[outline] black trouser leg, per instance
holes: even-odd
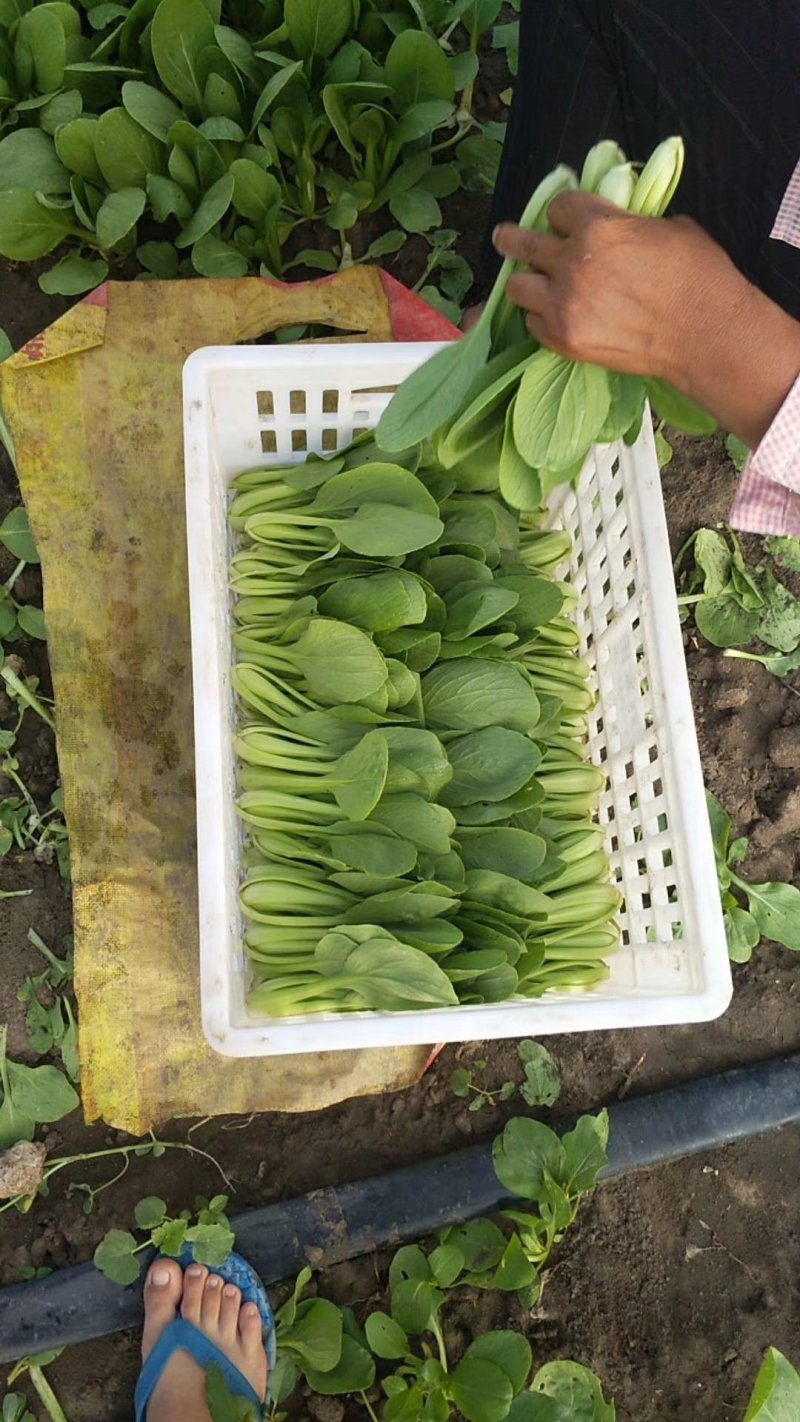
[[[560,160],[579,167],[588,148],[601,137],[615,137],[632,158],[643,160],[663,137],[680,132],[686,141],[686,166],[673,208],[698,220],[726,249],[745,274],[794,315],[800,317],[800,251],[769,237],[777,210],[800,153],[800,5],[793,0],[522,0],[519,74],[494,204],[493,221],[518,217],[535,184]]]

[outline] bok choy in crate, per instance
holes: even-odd
[[[238,811],[247,833],[240,898],[253,977],[250,1009],[267,1018],[320,1011],[401,1010],[539,997],[551,989],[588,989],[602,980],[618,938],[618,903],[595,814],[605,774],[586,760],[585,738],[592,695],[571,612],[575,594],[557,575],[570,544],[566,533],[543,529],[542,501],[553,484],[572,478],[594,440],[636,436],[645,411],[646,382],[562,360],[527,338],[521,315],[503,297],[511,266],[506,262],[479,325],[403,382],[376,429],[332,457],[309,456],[303,466],[250,470],[237,477],[229,517],[241,540],[231,568],[238,662],[232,675],[240,706]],[[637,181],[616,144],[598,144],[585,163],[581,185],[625,195],[633,211],[662,212],[679,176],[683,148],[673,139],[656,153]],[[537,189],[523,220],[543,227],[552,196],[579,179],[561,167]]]

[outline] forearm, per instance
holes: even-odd
[[[682,330],[666,374],[672,383],[710,412],[724,429],[734,433],[751,448],[756,448],[768,430],[800,372],[800,324],[737,273],[737,286],[704,293]]]

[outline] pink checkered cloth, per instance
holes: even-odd
[[[745,465],[730,514],[730,522],[733,527],[753,533],[800,537],[800,375],[766,434]],[[800,248],[800,163],[798,163],[783,199],[770,236]]]

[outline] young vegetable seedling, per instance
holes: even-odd
[[[3,1422],[37,1422],[36,1418],[29,1410],[25,1396],[20,1393],[6,1393],[2,1400],[2,1409],[0,1413]]]
[[[233,1247],[234,1239],[226,1213],[228,1197],[220,1194],[209,1201],[198,1200],[196,1218],[190,1210],[183,1211],[175,1219],[168,1216],[166,1203],[158,1197],[147,1197],[139,1202],[134,1213],[136,1228],[147,1233],[144,1240],[138,1240],[128,1231],[114,1229],[108,1232],[95,1251],[94,1263],[107,1279],[122,1285],[129,1285],[137,1279],[141,1271],[140,1253],[154,1247],[165,1255],[176,1258],[188,1247],[195,1261],[210,1267],[218,1266],[225,1260]]]
[[[713,794],[706,790],[706,796],[714,846],[729,954],[733,962],[741,963],[749,961],[762,936],[795,951],[800,951],[800,889],[788,883],[772,882],[753,884],[736,874],[735,867],[746,857],[749,842],[746,836],[730,841],[731,820]]]
[[[40,810],[22,778],[15,747],[26,710],[32,710],[53,731],[55,725],[50,703],[38,692],[38,677],[28,675],[20,658],[5,651],[24,637],[45,641],[46,633],[42,608],[16,601],[13,590],[26,567],[40,564],[40,560],[30,530],[26,510],[19,506],[10,511],[0,525],[0,542],[16,559],[16,565],[0,589],[0,678],[7,696],[19,707],[15,726],[0,729],[0,772],[14,785],[17,793],[0,799],[0,857],[16,849],[32,849],[40,863],[56,858],[63,878],[69,879],[68,843],[60,788],[54,792],[47,809]],[[0,439],[4,428],[0,414]]]
[[[728,434],[725,439],[725,449],[737,473],[741,473],[743,469],[750,452],[747,446],[733,434]]]
[[[69,997],[59,989],[71,982],[73,974],[73,959],[71,949],[64,961],[59,959],[32,928],[28,934],[29,940],[47,960],[48,966],[43,973],[25,979],[17,995],[19,1001],[28,1005],[26,1016],[26,1028],[28,1044],[37,1055],[45,1055],[53,1049],[59,1050],[66,1072],[74,1083],[78,1081],[80,1072],[77,1026]]]
[[[493,1105],[510,1099],[518,1089],[526,1103],[533,1107],[553,1105],[560,1094],[561,1080],[557,1065],[547,1050],[540,1044],[527,1038],[518,1044],[517,1052],[524,1071],[524,1079],[519,1089],[514,1081],[505,1081],[499,1088],[492,1090],[481,1086],[473,1079],[487,1070],[488,1062],[482,1059],[475,1059],[468,1068],[457,1068],[450,1077],[450,1087],[454,1095],[461,1098],[472,1096],[468,1109],[472,1112],[478,1112],[488,1105]]]
[[[68,1422],[66,1415],[49,1381],[45,1376],[44,1369],[59,1358],[63,1352],[63,1347],[51,1351],[24,1358],[18,1362],[8,1376],[7,1381],[9,1387],[27,1374],[50,1422]],[[12,1396],[12,1400],[8,1406],[8,1413],[13,1422],[26,1422],[30,1415],[25,1412],[24,1398],[18,1394]],[[6,1413],[7,1397],[3,1404],[3,1422],[7,1422]]]
[[[487,1060],[475,1059],[469,1068],[459,1068],[454,1070],[450,1078],[450,1088],[454,1095],[461,1098],[472,1096],[468,1108],[471,1113],[483,1110],[484,1106],[508,1100],[517,1089],[513,1081],[505,1081],[499,1088],[492,1090],[479,1086],[473,1077],[484,1072],[488,1065]]]
[[[4,1090],[0,1108],[0,1149],[6,1149],[21,1141],[32,1141],[37,1123],[52,1123],[71,1113],[80,1104],[78,1095],[65,1076],[52,1065],[33,1067],[8,1059],[6,1052],[7,1026],[0,1027],[0,1081]]]
[[[243,1398],[232,1393],[222,1372],[218,1366],[213,1364],[206,1370],[205,1387],[205,1401],[212,1422],[263,1422],[264,1412]],[[272,1412],[271,1416],[275,1418],[281,1415]]]
[[[552,1107],[561,1093],[561,1078],[557,1064],[544,1046],[534,1040],[526,1039],[518,1044],[518,1054],[524,1070],[524,1080],[520,1088],[520,1094],[530,1107]]]
[[[775,573],[775,565],[785,550],[778,547],[778,557],[770,556],[776,544],[765,543],[765,557],[756,568],[747,567],[738,538],[732,530],[700,529],[687,540],[675,558],[675,568],[681,591],[678,600],[684,619],[693,613],[697,629],[712,645],[726,649],[726,654],[757,660],[776,675],[785,675],[800,666],[800,602]],[[760,642],[771,650],[762,653],[737,650],[753,642]],[[691,551],[693,565],[687,568],[684,561]]]

